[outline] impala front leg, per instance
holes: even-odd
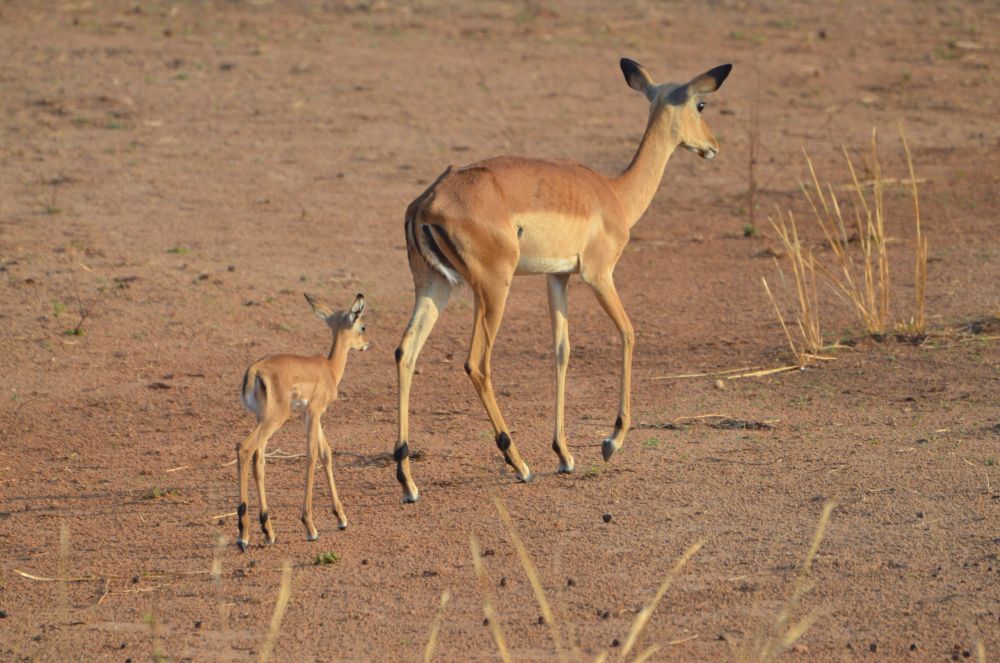
[[[333,476],[332,461],[332,450],[321,427],[319,431],[320,439],[320,455],[323,462],[332,499],[333,511],[338,520],[338,527],[342,530],[347,528],[347,519],[342,504],[339,499]]]
[[[270,521],[266,495],[265,482],[265,467],[266,445],[262,444],[258,448],[253,455],[253,462],[254,478],[260,504],[259,517],[260,526],[265,538],[265,543],[270,544],[275,541],[275,536],[273,528]]]
[[[307,467],[305,483],[305,497],[301,520],[307,531],[307,540],[312,541],[317,540],[319,536],[312,517],[312,504],[314,476],[320,447],[318,428],[319,428],[319,416],[307,411],[306,422],[308,432],[307,448]]]
[[[598,300],[618,329],[622,337],[622,353],[619,410],[612,435],[605,439],[602,444],[603,460],[608,461],[622,445],[630,427],[630,385],[632,358],[635,336],[632,325],[622,305],[610,274],[590,284]]]
[[[569,274],[552,274],[547,277],[549,307],[552,325],[556,370],[555,424],[552,447],[559,458],[558,473],[572,473],[574,469],[574,460],[567,447],[564,423],[565,391],[565,382],[570,353],[567,311],[567,291]]]

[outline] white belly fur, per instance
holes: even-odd
[[[522,255],[519,259],[516,269],[516,274],[531,274],[574,273],[579,271],[579,262],[578,257],[568,258],[547,258],[527,257]]]

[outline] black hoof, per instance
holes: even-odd
[[[307,535],[307,541],[314,542],[318,540],[319,538],[319,534],[317,533],[314,535]]]
[[[528,484],[533,482],[535,478],[533,474],[529,471],[527,475],[523,477],[518,476],[518,480],[522,483]]]
[[[347,523],[341,523],[343,524],[338,524],[338,529],[342,531],[346,529],[347,527]]]
[[[604,440],[602,444],[602,451],[603,459],[605,462],[609,461],[619,448],[615,446],[614,440],[609,438]]]
[[[236,543],[240,550],[245,553],[247,551],[248,547],[248,543],[245,541],[238,539],[237,539]]]
[[[412,504],[417,502],[421,499],[419,495],[404,495],[403,500],[402,500],[404,504]]]
[[[557,471],[560,474],[573,474],[575,471],[575,466],[570,466],[563,464],[561,461],[558,466]]]

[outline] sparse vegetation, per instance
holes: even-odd
[[[820,306],[816,284],[817,272],[839,298],[846,303],[871,335],[881,337],[891,329],[913,336],[923,335],[926,324],[925,306],[927,250],[927,239],[922,231],[917,183],[910,150],[901,125],[900,134],[907,161],[914,212],[915,241],[914,266],[915,313],[907,320],[894,323],[890,311],[890,268],[887,247],[886,212],[884,191],[887,183],[879,160],[876,133],[873,128],[871,146],[872,179],[861,182],[847,149],[843,150],[851,179],[848,190],[854,194],[853,223],[845,220],[845,208],[832,184],[821,186],[811,159],[804,153],[812,182],[800,184],[833,258],[829,262],[820,260],[801,241],[793,212],[786,215],[779,209],[769,221],[779,236],[790,265],[796,291],[797,309],[796,323],[800,333],[799,343],[795,341],[765,280],[764,287],[775,309],[796,359],[804,366],[824,347],[820,326]]]
[[[313,561],[314,566],[335,564],[340,561],[340,557],[334,552],[330,551],[326,551],[316,555]]]
[[[178,494],[177,490],[164,488],[154,485],[142,495],[142,498],[146,500],[155,500],[163,498],[176,497]]]

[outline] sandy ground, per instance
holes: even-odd
[[[944,660],[1000,656],[1000,254],[997,59],[1000,13],[980,2],[748,3],[737,2],[303,3],[5,3],[0,9],[0,363],[0,657],[9,660],[247,660],[263,648],[285,559],[292,564],[290,601],[275,644],[275,660],[418,660],[424,653],[442,591],[451,592],[436,643],[436,660],[499,660],[468,551],[470,534],[478,539],[503,634],[515,660],[619,658],[630,625],[685,549],[704,544],[677,576],[630,656],[661,644],[650,660],[733,660],[766,635],[792,592],[825,503],[836,504],[791,623],[815,620],[785,657],[794,660]],[[551,449],[552,354],[543,278],[516,279],[492,364],[501,405],[537,481],[518,485],[495,449],[486,417],[462,369],[472,317],[468,290],[458,293],[425,348],[413,391],[411,447],[423,501],[403,506],[388,453],[396,436],[394,351],[413,302],[402,228],[403,209],[444,167],[507,153],[570,158],[611,174],[627,165],[643,132],[647,105],[624,85],[617,62],[624,55],[639,61],[659,80],[683,80],[725,61],[736,68],[705,114],[723,149],[712,162],[678,152],[615,274],[636,331],[632,431],[622,451],[606,466],[599,453],[617,407],[619,338],[585,286],[572,280],[567,425],[578,473],[557,477]],[[784,336],[759,281],[765,275],[793,315],[773,254],[781,248],[765,217],[778,206],[795,210],[806,239],[821,254],[820,234],[798,189],[806,146],[824,181],[848,183],[842,144],[865,174],[873,125],[887,177],[906,177],[898,122],[913,148],[930,251],[927,308],[932,335],[921,343],[871,339],[829,288],[820,289],[825,338],[851,342],[818,368],[741,380],[661,377],[790,363]],[[346,307],[358,290],[367,296],[373,349],[350,357],[340,399],[324,419],[350,529],[338,533],[321,483],[317,490],[319,542],[307,543],[299,521],[303,458],[271,459],[267,483],[278,543],[236,550],[234,446],[252,427],[236,396],[245,365],[269,351],[325,351],[328,335],[301,299],[306,290]],[[894,320],[913,315],[912,209],[904,186],[886,192]],[[509,510],[555,612],[556,644],[493,502],[495,494]],[[746,237],[752,116],[758,113],[755,236]],[[291,455],[304,451],[300,424],[291,422],[269,445]],[[711,414],[770,425],[761,430],[719,428]],[[334,565],[312,564],[324,552],[337,553]]]

